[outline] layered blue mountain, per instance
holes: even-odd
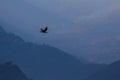
[[[0,64],[0,80],[29,80],[21,70],[17,65],[10,63],[12,62],[6,62],[8,63]]]
[[[85,80],[120,80],[120,61],[117,61],[99,70],[93,75],[89,77],[87,77],[89,78]]]
[[[103,66],[104,65],[95,64],[85,63],[77,59],[71,55],[60,50],[56,48],[48,46],[49,45],[39,45],[27,42],[26,42],[22,39],[14,34],[5,32],[5,31],[1,26],[0,29],[0,60],[1,62],[10,61],[10,60],[13,61],[20,66],[20,67],[29,77],[34,79],[37,80],[72,80],[81,80],[87,77],[88,76],[92,75],[97,70]]]
[[[39,7],[39,8],[35,5],[29,3],[24,0],[0,0],[0,24],[4,26],[7,30],[12,32],[15,33],[23,38],[23,39],[36,42],[37,43],[46,42],[50,44],[60,48],[70,53],[72,53],[83,57],[87,59],[92,62],[109,63],[120,59],[120,53],[119,55],[120,49],[119,45],[120,41],[120,33],[119,29],[120,29],[119,25],[120,25],[119,21],[120,21],[119,13],[119,8],[113,11],[107,11],[111,13],[109,13],[101,15],[101,19],[99,18],[100,17],[96,18],[100,13],[96,16],[97,15],[93,15],[93,20],[92,17],[89,21],[89,14],[87,18],[87,14],[84,21],[84,16],[83,15],[83,20],[78,20],[78,24],[74,24],[69,20],[62,16],[62,17],[56,13],[52,13],[52,12],[47,10]],[[39,30],[40,27],[46,26],[46,24],[49,28],[49,37],[46,39],[40,37]],[[74,11],[72,12],[76,14]],[[103,16],[105,17],[102,18],[102,15]],[[70,45],[71,47],[67,46]],[[81,12],[80,15],[82,14]],[[77,25],[78,27],[75,26]],[[95,20],[94,19],[95,16]],[[88,17],[88,21],[87,19]]]

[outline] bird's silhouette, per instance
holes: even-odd
[[[47,33],[48,28],[47,25],[44,29],[42,28],[41,27],[40,32],[45,33]]]

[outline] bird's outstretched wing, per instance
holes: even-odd
[[[46,29],[45,27],[44,32],[46,32],[48,28],[46,25]]]
[[[40,31],[43,32],[43,29],[41,27]]]
[[[42,28],[41,27],[40,32],[44,33],[48,33],[46,32],[48,28],[47,25],[44,29]]]

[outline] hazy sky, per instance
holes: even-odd
[[[81,17],[88,16],[88,17],[92,15],[95,15],[95,17],[98,13],[98,15],[101,14],[101,10],[103,14],[104,10],[106,14],[106,10],[107,11],[116,7],[119,6],[120,2],[119,0],[50,0],[52,1],[44,0],[45,1],[39,0],[25,0],[29,2],[30,2],[30,3],[35,5],[39,7],[50,11],[55,12],[61,15],[68,17],[72,19],[81,18]]]

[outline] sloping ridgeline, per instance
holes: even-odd
[[[120,80],[120,61],[117,61],[107,66],[102,69],[98,70],[95,74],[89,77],[87,77],[89,78],[85,80]]]
[[[4,64],[0,64],[0,80],[29,80],[25,75],[19,68],[17,65],[13,64],[10,63],[12,62],[8,62]]]
[[[0,61],[12,60],[13,61],[18,64],[21,68],[28,76],[29,77],[34,79],[35,80],[81,80],[92,74],[98,69],[102,66],[101,65],[85,63],[83,63],[79,60],[70,55],[69,54],[62,51],[56,48],[45,45],[38,45],[31,43],[26,42],[19,37],[15,35],[10,33],[6,33],[2,27],[0,27]]]

